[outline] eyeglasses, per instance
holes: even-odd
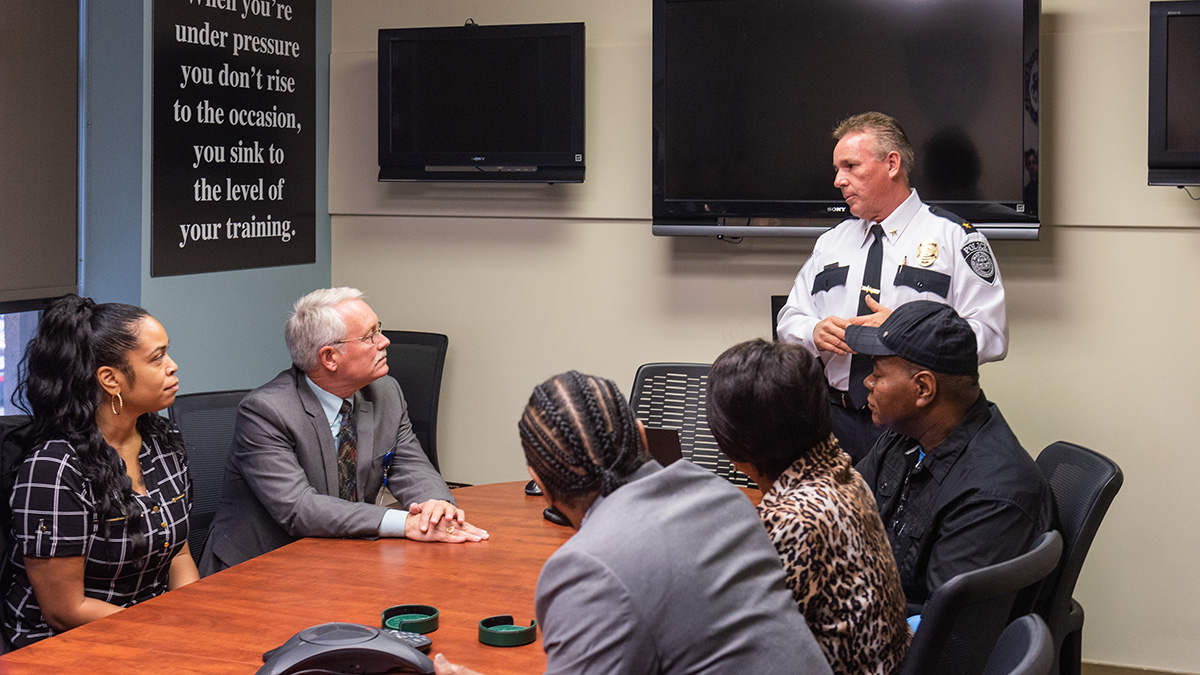
[[[351,342],[356,341],[370,342],[371,344],[375,344],[376,337],[381,334],[382,323],[378,321],[373,330],[363,337],[349,338],[332,342],[331,345]]]

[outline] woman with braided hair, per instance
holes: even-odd
[[[577,528],[582,516],[578,511],[586,497],[605,496],[611,493],[648,460],[643,435],[629,406],[611,381],[582,375],[574,370],[536,387],[518,427],[530,474],[543,488],[552,490],[557,508],[576,512],[572,522]]]
[[[12,498],[14,544],[7,553],[13,581],[7,590],[5,635],[13,647],[20,647],[120,610],[199,578],[187,544],[191,489],[181,436],[159,412],[173,403],[178,387],[177,364],[167,355],[168,339],[162,325],[141,308],[116,303],[98,304],[89,299],[67,294],[47,309],[20,365],[18,392],[22,408],[33,417],[31,452],[18,467]]]
[[[536,589],[536,615],[541,628],[548,673],[829,673],[829,666],[784,585],[782,567],[748,498],[724,479],[683,460],[664,467],[648,457],[644,432],[614,382],[572,371],[556,376],[535,388],[518,426],[529,470],[550,503],[568,518],[577,532],[552,555],[542,569]],[[464,675],[473,672],[436,655],[435,666],[439,675]]]

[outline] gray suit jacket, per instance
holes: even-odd
[[[353,402],[358,433],[357,480],[361,503],[339,499],[335,444],[323,410],[300,370],[293,367],[248,394],[240,405],[220,503],[200,563],[202,576],[237,564],[302,537],[376,537],[386,508],[373,503],[383,484],[382,456],[390,450],[395,450],[388,488],[402,505],[434,498],[454,502],[446,485],[429,462],[412,431],[403,395],[395,379],[384,376],[355,393]]]
[[[780,560],[751,502],[727,481],[684,460],[664,468],[652,460],[635,472],[631,481],[593,504],[579,531],[556,551],[543,567],[537,584],[536,613],[542,630],[548,673],[778,673],[829,674],[830,667],[787,589]]]

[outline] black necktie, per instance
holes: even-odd
[[[878,223],[871,227],[870,232],[874,239],[868,251],[864,268],[863,285],[860,295],[858,309],[858,316],[871,314],[866,301],[869,292],[873,294],[876,301],[880,302],[880,291],[882,267],[883,241],[883,229]],[[854,354],[851,361],[848,391],[853,404],[860,409],[865,406],[868,393],[863,381],[873,370],[872,357],[868,355]]]
[[[357,460],[357,428],[349,401],[343,401],[340,411],[341,425],[336,437],[339,497],[352,502],[357,501],[356,474]]]

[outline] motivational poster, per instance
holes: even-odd
[[[303,0],[158,0],[154,1],[152,231],[151,275],[156,277],[315,262],[315,108],[316,104],[315,15],[313,3]]]

